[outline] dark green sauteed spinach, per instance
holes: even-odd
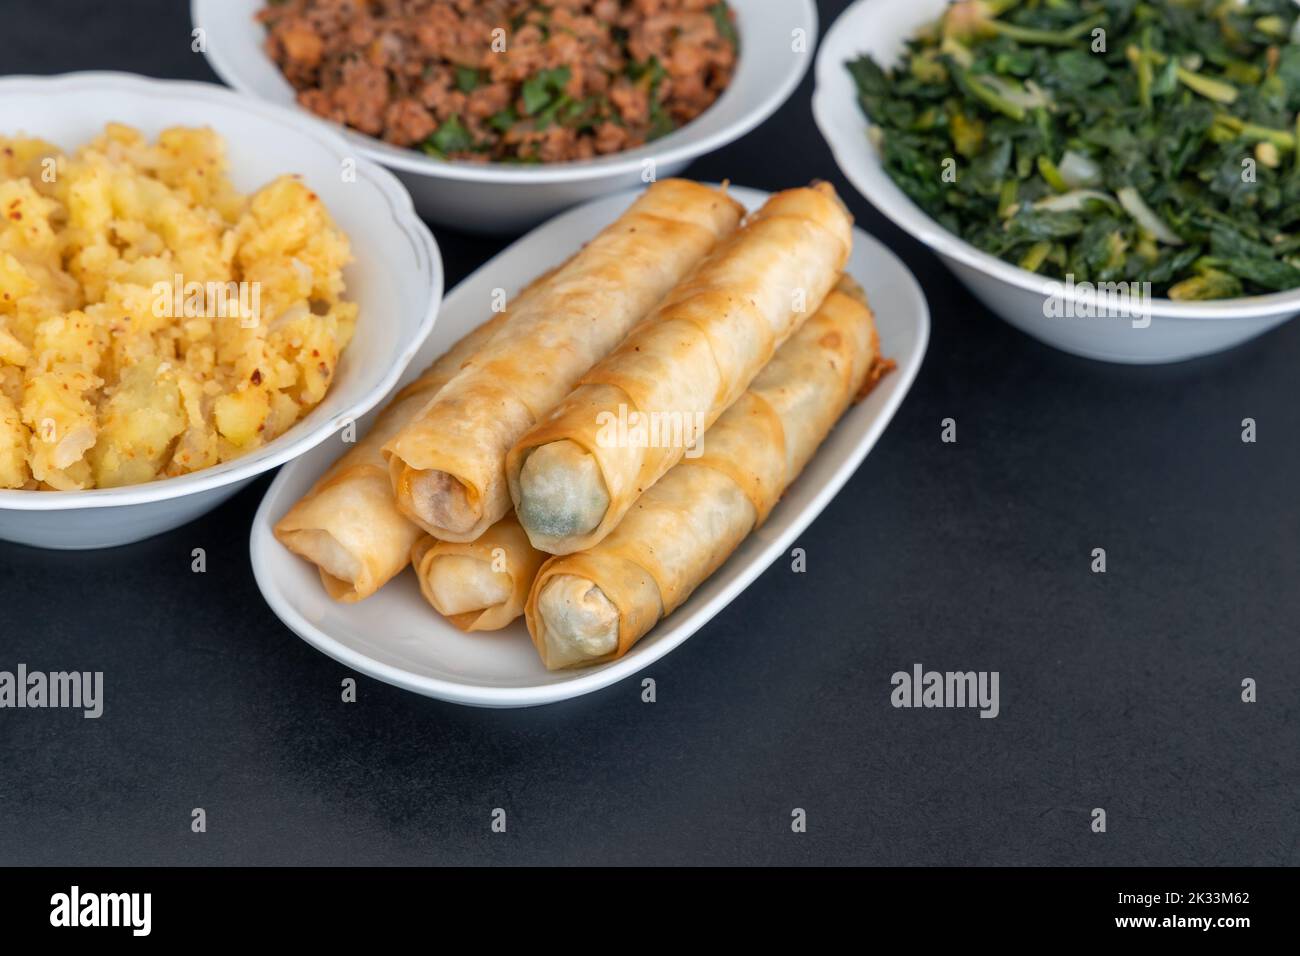
[[[919,206],[946,228],[981,249],[1040,274],[1091,282],[1150,282],[1152,294],[1187,300],[1262,294],[1300,287],[1300,28],[1293,0],[960,0],[909,43],[897,66],[887,71],[866,55],[848,64],[886,171]]]

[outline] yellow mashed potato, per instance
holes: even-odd
[[[344,299],[343,267],[351,260],[349,243],[314,193],[295,177],[279,178],[249,197],[238,193],[227,178],[224,142],[210,129],[173,128],[151,143],[133,128],[110,124],[102,135],[70,155],[41,140],[0,137],[0,488],[68,490],[119,486],[190,473],[245,454],[279,436],[323,398],[355,326],[357,305]]]

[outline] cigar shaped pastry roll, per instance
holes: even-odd
[[[278,540],[296,554],[316,564],[328,595],[338,601],[355,602],[370,596],[405,567],[421,531],[398,512],[392,494],[387,465],[380,449],[403,427],[456,375],[462,365],[491,339],[506,321],[507,313],[500,313],[462,338],[419,377],[399,392],[376,420],[370,431],[336,462],[273,528]]]
[[[598,663],[620,657],[662,618],[673,611],[715,570],[767,516],[871,375],[880,353],[873,317],[860,289],[847,278],[826,299],[819,311],[785,344],[747,390],[705,434],[701,457],[683,460],[644,493],[610,535],[589,550],[548,559],[537,576],[525,609],[531,638],[547,668],[554,669]]]
[[[491,527],[474,542],[461,543],[441,541],[423,534],[413,547],[411,556],[422,594],[431,605],[454,625],[464,631],[496,630],[505,627],[523,614],[526,600],[536,573],[547,556],[532,547],[512,513]]]
[[[337,460],[308,493],[276,524],[274,532],[283,545],[318,566],[322,583],[331,598],[349,603],[367,598],[408,565],[413,545],[423,532],[397,511],[382,447],[408,424],[504,325],[510,312],[498,314],[465,335],[392,399],[363,439]],[[526,302],[536,288],[555,273],[554,268],[537,277],[515,296],[515,309]]]
[[[534,295],[513,309],[500,337],[476,355],[432,403],[385,445],[394,495],[402,513],[438,539],[463,542],[475,539],[512,509],[504,472],[506,454],[516,441],[572,389],[581,375],[608,352],[738,224],[743,209],[723,191],[682,180],[663,180],[649,187],[629,209],[537,288]]]
[[[612,531],[640,496],[692,450],[693,443],[745,390],[782,344],[819,307],[837,281],[850,253],[852,218],[828,183],[777,193],[660,304],[614,351],[582,377],[580,386],[511,449],[506,468],[517,516],[535,546],[554,555],[589,549]]]

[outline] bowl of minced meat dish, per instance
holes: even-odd
[[[241,91],[297,107],[345,130],[359,152],[398,171],[426,218],[472,232],[516,232],[580,201],[679,172],[692,159],[739,138],[771,114],[799,84],[815,46],[818,20],[811,0],[549,0],[192,0],[197,38],[219,76]]]

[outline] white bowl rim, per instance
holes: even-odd
[[[859,193],[897,226],[938,253],[1010,285],[1047,297],[1064,296],[1064,301],[1096,305],[1096,292],[1067,287],[1061,280],[1028,271],[977,248],[941,226],[896,186],[881,167],[881,173],[898,195],[887,195],[873,188],[866,176],[847,161],[841,137],[832,119],[831,91],[836,84],[830,79],[836,70],[847,72],[843,63],[834,63],[826,52],[836,46],[832,41],[860,9],[876,4],[883,8],[887,0],[855,0],[832,22],[819,48],[815,70],[812,102],[814,119],[843,175],[852,183]],[[1149,308],[1153,317],[1199,320],[1219,320],[1266,317],[1300,309],[1300,288],[1275,293],[1219,300],[1181,301],[1152,297]],[[872,125],[865,116],[861,116],[864,130]]]
[[[302,110],[302,114],[340,134],[369,159],[405,172],[458,181],[500,184],[549,184],[611,178],[639,170],[647,159],[659,164],[689,161],[742,138],[770,117],[793,94],[808,71],[813,56],[802,57],[763,98],[761,104],[732,123],[703,138],[691,138],[692,121],[660,139],[631,150],[596,159],[529,166],[500,163],[476,163],[442,160],[407,149],[393,146]],[[263,99],[218,46],[209,43],[205,55],[214,72],[231,87],[251,97]],[[819,35],[819,20],[815,0],[779,0],[798,6],[809,30],[809,53],[815,48]],[[201,29],[200,5],[208,0],[191,0],[191,19],[195,26]]]
[[[432,328],[442,299],[444,274],[440,250],[434,237],[416,213],[411,197],[394,175],[376,163],[364,159],[356,164],[356,175],[374,184],[388,198],[395,227],[403,229],[428,259],[431,279],[428,305],[412,339],[403,345],[396,360],[353,406],[288,440],[291,431],[244,456],[185,475],[115,488],[74,491],[49,491],[0,489],[0,510],[25,511],[56,511],[146,504],[200,493],[252,478],[296,457],[325,440],[348,421],[365,415],[389,393]],[[271,104],[212,83],[158,79],[111,71],[86,71],[48,77],[25,75],[0,77],[0,97],[22,93],[43,93],[51,90],[72,91],[89,86],[99,90],[107,88],[140,95],[153,95],[163,89],[200,100],[233,102],[240,109],[286,125],[315,140],[340,160],[352,158],[352,152],[339,134],[304,119],[297,111]]]

